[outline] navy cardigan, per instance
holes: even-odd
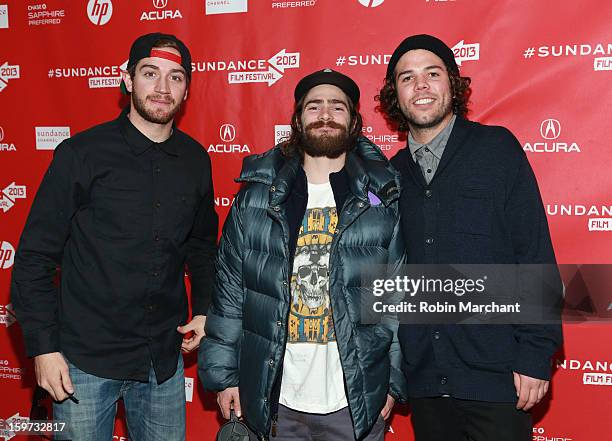
[[[402,173],[401,217],[409,264],[445,263],[513,264],[556,263],[545,213],[536,180],[525,154],[516,138],[506,128],[483,125],[457,118],[439,165],[429,186],[407,148],[398,152],[391,162]],[[512,375],[513,371],[541,379],[550,379],[552,356],[563,340],[560,324],[553,325],[400,325],[399,337],[404,356],[404,371],[407,377],[410,397],[439,396],[447,393],[455,398],[499,402],[515,402],[517,398]],[[556,289],[561,292],[561,280],[556,278]]]

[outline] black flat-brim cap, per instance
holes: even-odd
[[[176,43],[180,56],[180,64],[185,70],[187,77],[191,79],[192,68],[191,65],[191,55],[189,50],[185,44],[175,36],[171,34],[155,33],[150,33],[138,37],[131,46],[127,68],[134,66],[143,58],[147,58],[151,56],[151,51],[160,40],[168,40]],[[120,86],[123,93],[127,93],[123,79]]]
[[[351,100],[354,106],[357,106],[360,96],[360,90],[356,83],[349,77],[339,72],[329,69],[323,69],[310,74],[301,79],[296,86],[294,93],[295,103],[301,100],[313,87],[324,84],[329,84],[340,88]]]
[[[420,34],[408,37],[402,41],[392,54],[387,69],[387,78],[394,78],[395,68],[400,59],[406,52],[417,49],[427,50],[433,53],[442,59],[448,71],[458,73],[459,69],[456,63],[453,52],[443,41],[433,36],[425,34]]]

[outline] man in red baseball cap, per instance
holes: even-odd
[[[174,126],[174,117],[187,97],[191,71],[191,56],[186,46],[176,36],[156,33],[138,37],[131,49],[127,72],[123,72],[122,90],[130,96],[130,102],[117,119],[86,130],[60,143],[41,184],[22,235],[13,270],[12,301],[23,330],[28,355],[34,358],[37,383],[54,398],[54,419],[67,423],[65,431],[55,439],[88,440],[111,440],[118,399],[124,400],[130,440],[180,441],[185,439],[185,398],[182,354],[196,349],[203,335],[213,276],[213,259],[216,251],[217,217],[214,208],[210,159],[200,144]],[[193,319],[189,319],[184,279],[185,265],[191,273]],[[53,284],[56,267],[62,268],[59,290]]]

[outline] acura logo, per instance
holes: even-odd
[[[168,0],[153,0],[153,4],[155,8],[160,9],[164,8],[167,6]]]
[[[559,121],[555,119],[547,119],[541,122],[540,131],[541,135],[544,139],[551,140],[556,139],[560,136],[561,128]]]
[[[231,142],[235,139],[236,131],[235,133],[235,128],[233,125],[229,124],[225,123],[227,124],[223,124],[220,128],[220,137],[222,141],[227,142]]]

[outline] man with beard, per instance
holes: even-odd
[[[470,89],[470,78],[461,77],[451,49],[437,38],[427,35],[416,35],[407,38],[397,48],[390,59],[384,85],[377,98],[384,115],[403,132],[409,131],[407,148],[400,151],[390,162],[402,173],[402,194],[400,200],[403,233],[407,244],[408,262],[412,264],[533,264],[556,264],[544,210],[535,177],[520,144],[506,128],[480,125],[466,119]],[[532,435],[531,415],[527,411],[543,398],[547,391],[551,372],[551,358],[561,342],[561,328],[557,325],[449,325],[401,325],[399,332],[412,411],[412,419],[417,441],[468,440],[530,440]],[[560,292],[560,281],[555,271],[552,285]]]
[[[385,423],[396,400],[403,395],[403,380],[399,365],[401,358],[396,336],[397,322],[389,317],[375,325],[361,325],[361,271],[374,265],[388,265],[392,272],[405,260],[398,215],[399,177],[380,150],[361,135],[362,120],[357,107],[360,93],[353,79],[327,68],[304,77],[296,87],[291,139],[262,154],[246,157],[239,180],[242,185],[224,227],[216,263],[217,277],[204,339],[199,354],[199,374],[205,388],[218,392],[218,403],[224,417],[229,418],[231,407],[261,439],[290,440],[383,440]]]
[[[38,191],[19,244],[12,277],[12,302],[23,330],[28,356],[33,357],[37,381],[54,399],[54,419],[67,422],[67,431],[56,439],[86,440],[112,440],[117,401],[124,400],[130,440],[185,440],[185,401],[182,350],[187,353],[197,348],[204,333],[205,316],[210,300],[218,221],[214,209],[210,159],[200,144],[174,126],[174,118],[186,97],[191,74],[191,56],[186,46],[174,36],[156,33],[141,36],[132,44],[127,70],[123,75],[122,90],[130,95],[130,104],[116,120],[92,128],[60,143]],[[185,263],[191,274],[193,318],[188,322],[188,305],[184,283]],[[54,286],[56,267],[62,268],[59,289]]]

